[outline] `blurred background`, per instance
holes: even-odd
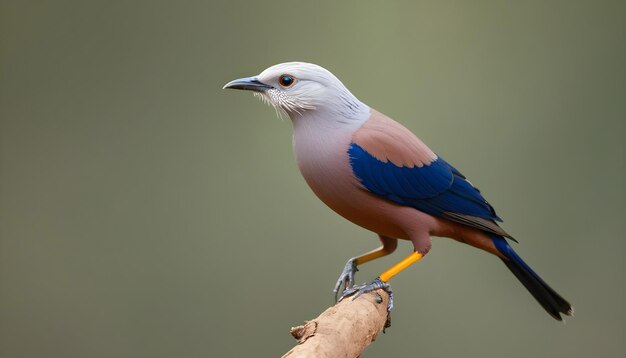
[[[0,11],[0,357],[279,357],[295,344],[288,328],[314,317],[333,302],[331,290],[347,258],[378,246],[376,236],[338,217],[314,197],[299,174],[291,153],[291,125],[248,93],[221,90],[226,81],[256,74],[276,63],[296,60],[318,63],[335,73],[361,100],[404,124],[473,181],[505,220],[504,228],[521,241],[514,248],[552,285],[576,306],[576,317],[561,325],[547,315],[498,259],[450,240],[436,239],[429,257],[391,281],[397,297],[392,327],[365,352],[364,357],[624,357],[626,353],[625,267],[626,239],[626,6],[623,1],[451,1],[362,2],[124,1],[3,1]],[[362,267],[356,281],[368,281],[412,250],[405,241],[393,256]]]

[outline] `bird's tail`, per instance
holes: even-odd
[[[534,272],[517,254],[511,247],[504,238],[494,235],[492,238],[497,249],[505,258],[501,259],[509,269],[528,290],[545,310],[554,318],[560,321],[562,320],[561,313],[569,316],[573,316],[573,307]]]

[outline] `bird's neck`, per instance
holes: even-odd
[[[303,142],[312,143],[316,143],[321,146],[328,143],[333,142],[341,138],[343,141],[347,136],[349,137],[367,121],[371,115],[369,107],[361,102],[357,102],[350,110],[343,114],[333,111],[328,111],[323,109],[319,109],[305,112],[300,115],[291,116],[293,127],[293,131],[294,147]]]
[[[370,108],[355,97],[347,90],[337,92],[332,101],[328,101],[324,105],[318,106],[314,109],[297,114],[290,114],[293,125],[293,148],[296,159],[301,170],[306,177],[306,173],[313,169],[327,166],[346,155],[353,133],[361,127],[370,117]]]
[[[348,148],[351,142],[353,133],[361,127],[370,118],[370,110],[368,106],[358,117],[339,117],[334,113],[329,113],[322,111],[311,111],[296,118],[292,118],[293,128],[293,147],[295,155],[301,170],[305,172],[307,168],[317,167],[326,165],[326,161],[334,159],[347,154]]]

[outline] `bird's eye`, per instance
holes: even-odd
[[[279,81],[280,85],[284,87],[288,87],[292,86],[295,82],[297,80],[293,76],[286,74],[279,76]]]

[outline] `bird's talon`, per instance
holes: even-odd
[[[353,295],[358,292],[359,288],[364,285],[360,285],[358,286],[349,288],[344,290],[341,296],[337,299],[337,303],[341,302],[344,298],[349,297]]]
[[[341,273],[333,290],[335,294],[335,301],[338,302],[337,294],[341,291],[342,285],[344,288],[343,292],[353,287],[354,283],[355,274],[358,270],[356,263],[356,258],[352,258],[347,261]]]
[[[387,311],[390,312],[393,308],[393,294],[391,289],[388,283],[384,282],[379,278],[376,278],[372,283],[366,284],[358,285],[345,290],[342,295],[337,302],[341,302],[344,298],[352,296],[352,300],[356,299],[365,293],[374,291],[378,289],[382,289],[388,293],[389,297],[389,302],[387,306]]]

